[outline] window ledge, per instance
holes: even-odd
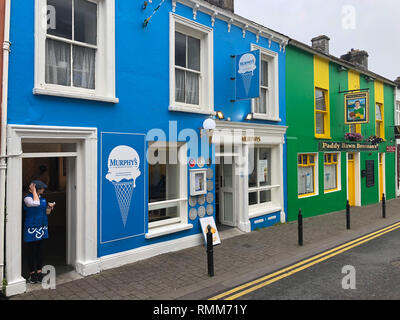
[[[117,104],[118,102],[119,104],[119,99],[114,97],[101,96],[99,95],[77,92],[71,92],[60,90],[55,89],[39,88],[34,88],[33,90],[33,94],[36,95],[44,95],[61,97],[79,99],[98,101]]]
[[[215,115],[215,112],[210,110],[206,110],[205,108],[198,107],[200,108],[195,108],[187,106],[177,105],[171,105],[173,106],[169,106],[169,111],[181,112],[185,112],[201,114],[210,115]]]
[[[170,225],[162,227],[151,229],[145,234],[145,238],[148,239],[152,239],[158,237],[187,230],[189,230],[193,228],[193,224],[172,224],[174,225]]]
[[[335,189],[331,190],[328,190],[324,191],[324,195],[325,194],[333,193],[341,191],[341,189]]]
[[[308,194],[310,195],[298,196],[298,199],[302,199],[312,197],[318,196],[318,194]]]
[[[258,114],[254,113],[253,115],[253,119],[262,120],[272,121],[276,122],[280,122],[283,121],[279,118],[266,116],[262,114]]]
[[[280,205],[276,205],[272,204],[262,208],[260,208],[260,207],[252,209],[251,207],[249,210],[249,219],[250,219],[262,216],[273,213],[276,213],[282,211],[282,207]]]

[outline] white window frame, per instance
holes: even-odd
[[[337,174],[337,188],[333,190],[325,190],[325,176],[324,179],[324,193],[327,194],[341,191],[342,187],[341,180],[341,153],[339,152],[326,152],[323,154],[324,166],[324,177],[325,175],[325,154],[337,155],[338,159],[336,174]]]
[[[395,114],[396,114],[395,121],[396,121],[395,123],[396,125],[400,125],[400,101],[398,100],[396,101]]]
[[[248,148],[248,155],[254,149],[270,149],[271,173],[271,184],[267,186],[253,187],[249,188],[247,180],[247,198],[251,192],[252,193],[262,191],[271,191],[271,202],[260,203],[252,205],[248,204],[249,215],[250,219],[261,215],[262,214],[267,214],[271,212],[282,210],[282,204],[277,200],[282,189],[281,183],[281,178],[279,170],[273,170],[277,168],[280,158],[280,147],[276,145],[271,145],[255,144]],[[255,166],[258,165],[259,155],[259,150],[257,153],[257,162],[254,163]]]
[[[169,110],[204,114],[214,114],[214,99],[213,58],[213,29],[212,29],[170,12],[170,101]],[[175,101],[175,32],[180,32],[187,35],[200,39],[200,66],[199,97],[199,105],[193,105]]]
[[[57,85],[55,84],[47,84],[45,81],[45,66],[47,29],[42,24],[46,25],[47,17],[47,0],[35,0],[35,79],[33,93],[37,95],[46,95],[82,99],[100,101],[114,103],[118,103],[119,99],[115,95],[115,0],[88,0],[98,5],[97,37],[98,39],[96,55],[96,66],[95,70],[96,76],[95,81],[96,85],[94,90],[82,88]]]
[[[148,203],[148,211],[150,211],[164,208],[168,208],[177,206],[179,209],[179,216],[177,217],[155,222],[149,222],[148,227],[149,231],[145,238],[151,238],[158,234],[157,229],[159,229],[167,227],[169,229],[162,229],[165,231],[172,231],[167,233],[176,232],[175,228],[178,224],[178,229],[182,226],[189,226],[188,223],[188,189],[187,150],[187,144],[162,142],[155,142],[150,144],[147,152],[151,152],[152,149],[159,148],[165,149],[175,147],[178,149],[177,155],[178,155],[179,174],[179,178],[176,182],[179,186],[179,193],[176,199],[162,201],[150,203]],[[161,235],[167,234],[164,231]]]
[[[256,113],[256,99],[252,99],[251,106],[252,104],[252,111],[254,119],[274,121],[280,122],[281,120],[279,116],[279,57],[278,53],[254,44],[251,44],[251,50],[260,50],[261,54],[261,60],[268,61],[268,88],[269,96],[268,107],[269,109],[266,114],[260,113]]]

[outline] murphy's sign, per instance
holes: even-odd
[[[369,144],[356,142],[320,142],[319,145],[319,151],[373,151],[378,150],[378,145]]]

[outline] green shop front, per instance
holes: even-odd
[[[396,162],[394,128],[394,83],[387,79],[303,44],[292,41],[286,50],[287,54],[286,82],[287,90],[287,104],[288,206],[288,221],[297,220],[298,210],[302,209],[303,216],[308,217],[338,211],[345,209],[347,201],[353,206],[364,206],[380,202],[384,193],[386,199],[396,198],[395,166]]]

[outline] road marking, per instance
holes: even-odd
[[[328,259],[378,237],[400,228],[400,222],[381,229],[336,247],[299,262],[295,264],[263,277],[242,285],[213,297],[208,300],[216,300],[224,298],[227,300],[232,300],[275,282],[283,278],[285,278],[291,275]],[[247,288],[250,289],[243,290]],[[237,292],[240,293],[233,294]]]

